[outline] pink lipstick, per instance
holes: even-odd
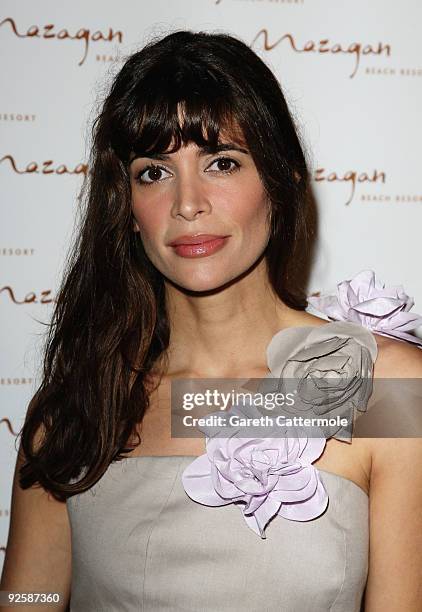
[[[227,242],[230,236],[225,236],[205,234],[197,234],[195,235],[188,235],[180,236],[170,243],[176,254],[182,257],[192,258],[209,256],[223,248]]]

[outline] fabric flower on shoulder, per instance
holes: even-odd
[[[308,301],[310,305],[320,312],[325,314],[332,320],[338,320],[355,322],[360,324],[376,333],[403,341],[414,343],[422,349],[422,339],[411,332],[422,325],[422,316],[409,312],[414,305],[414,299],[408,296],[401,285],[389,287],[377,280],[375,274],[372,270],[364,270],[357,274],[354,278],[340,282],[337,286],[336,294],[319,297],[315,296],[309,296]]]
[[[243,516],[249,528],[262,538],[266,539],[265,528],[271,519],[277,515],[289,520],[306,521],[320,516],[326,509],[328,502],[328,497],[318,471],[312,464],[323,452],[326,442],[322,432],[319,438],[308,438],[304,428],[277,428],[277,437],[253,438],[239,437],[242,429],[231,426],[225,437],[214,436],[206,439],[206,453],[196,458],[184,471],[182,475],[183,486],[188,496],[196,502],[210,506],[221,506],[233,503],[242,506]],[[253,405],[247,405],[240,407],[236,406],[227,411],[227,416],[235,414],[251,417],[262,415]]]
[[[348,322],[330,322],[316,327],[312,326],[287,328],[276,333],[267,347],[267,362],[270,373],[262,382],[259,388],[260,392],[265,394],[271,391],[286,394],[293,391],[295,397],[293,405],[285,405],[279,410],[284,414],[306,418],[325,417],[325,423],[330,419],[330,424],[320,426],[326,438],[332,437],[351,442],[355,409],[364,412],[373,389],[373,367],[378,351],[375,339],[371,332],[356,323]],[[346,427],[338,423],[340,418],[348,419]]]

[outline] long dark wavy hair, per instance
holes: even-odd
[[[146,256],[139,236],[134,231],[128,163],[132,152],[174,152],[183,144],[194,142],[199,146],[219,144],[219,132],[234,123],[240,126],[268,196],[271,208],[270,238],[265,253],[270,283],[278,297],[291,308],[303,311],[307,305],[305,289],[297,282],[295,271],[307,246],[307,207],[309,199],[309,178],[304,153],[280,85],[268,66],[243,42],[227,34],[185,31],[176,31],[150,43],[129,57],[115,78],[93,123],[88,175],[81,192],[82,216],[76,239],[68,257],[53,314],[45,339],[42,382],[30,402],[20,435],[25,461],[19,471],[21,488],[27,488],[38,482],[58,500],[64,501],[70,496],[87,490],[103,475],[112,461],[119,460],[138,444],[130,444],[148,406],[153,371],[166,355],[170,337],[163,277]],[[178,107],[182,103],[184,110],[183,127],[178,121]]]

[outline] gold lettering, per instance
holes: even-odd
[[[19,37],[24,38],[28,35],[24,34],[20,34],[17,29],[16,26],[16,25],[13,19],[8,17],[9,18],[5,18],[4,20],[0,22],[0,27],[5,23],[9,23],[15,35]]]
[[[25,296],[24,303],[34,303],[37,301],[36,298],[36,294],[32,292],[30,292]]]
[[[26,171],[19,171],[16,166],[16,164],[14,158],[10,155],[5,155],[0,159],[0,163],[7,159],[10,163],[14,171],[18,173],[23,173]]]
[[[332,182],[350,182],[352,186],[349,198],[345,203],[345,205],[349,205],[352,201],[355,195],[356,183],[369,182],[373,183],[378,182],[386,183],[386,172],[374,170],[372,177],[365,172],[363,172],[358,175],[356,171],[347,171],[343,176],[339,176],[336,172],[331,172],[327,175],[325,175],[325,168],[319,168],[315,170],[314,181],[319,182],[323,181]]]
[[[301,52],[301,50],[297,49],[295,45],[295,42],[291,34],[285,34],[277,41],[274,44],[270,45],[268,39],[268,30],[264,28],[259,31],[254,40],[251,42],[251,47],[262,33],[264,41],[264,50],[269,51],[271,50],[279,44],[285,39],[289,40],[291,46],[293,50],[297,52]]]
[[[71,39],[72,40],[84,40],[84,51],[83,56],[78,65],[81,66],[84,62],[88,54],[90,39],[94,42],[100,41],[111,42],[116,39],[118,43],[122,43],[123,39],[123,32],[120,30],[114,31],[111,27],[106,34],[99,31],[94,32],[90,37],[90,30],[83,28],[79,29],[75,35],[70,35],[68,30],[64,28],[55,33],[53,32],[54,24],[45,24],[42,38],[47,39],[57,38],[59,40]],[[4,24],[8,23],[14,35],[21,38],[30,37],[40,37],[39,27],[35,25],[31,26],[24,35],[19,32],[13,19],[8,17],[4,19],[0,22],[0,27]]]
[[[319,52],[322,53],[326,53],[330,51],[328,48],[324,48],[324,46],[328,44],[328,39],[325,39],[320,41],[320,47]]]
[[[74,174],[82,174],[86,175],[88,171],[88,165],[86,164],[80,163],[75,167]]]
[[[89,41],[89,30],[87,30],[83,28],[83,29],[78,30],[75,37],[77,39],[86,41],[85,42],[85,51],[83,57],[79,63],[78,65],[81,66],[84,62],[86,58],[88,53]]]
[[[38,173],[38,164],[35,162],[30,162],[27,166],[25,172],[28,173]]]
[[[39,37],[39,29],[36,25],[32,26],[27,30],[26,36],[29,37]]]
[[[332,182],[340,180],[335,172],[333,172],[329,174],[326,180],[329,182]]]
[[[353,43],[349,46],[348,51],[350,53],[355,54],[355,68],[354,70],[349,77],[349,78],[353,78],[357,72],[360,62],[361,44],[357,43]]]
[[[3,417],[0,421],[0,425],[4,422],[12,435],[17,436],[18,434],[17,430],[16,432],[15,432],[12,426],[12,424],[10,420],[6,417]]]
[[[31,303],[42,303],[44,304],[49,303],[52,301],[56,301],[54,298],[50,299],[44,299],[49,297],[51,293],[51,290],[45,290],[41,292],[42,299],[38,302],[37,298],[36,293],[30,292],[26,294],[23,301],[18,300],[15,295],[12,287],[8,286],[4,286],[0,288],[0,295],[3,291],[10,296],[9,297],[13,303],[19,305]]]
[[[374,172],[372,182],[377,182],[379,178],[380,180],[381,178],[381,182],[384,183],[386,182],[386,173],[382,171],[380,172],[379,172],[376,170],[374,170]]]
[[[54,162],[52,160],[48,160],[43,162],[44,167],[43,168],[43,174],[50,174],[54,172],[54,170],[52,169],[48,170],[47,168]]]
[[[68,170],[66,165],[62,164],[55,169],[49,167],[54,163],[53,160],[47,160],[43,162],[42,174],[50,174],[54,173],[59,174],[83,174],[85,175],[89,172],[87,163],[78,163],[72,171]],[[37,162],[31,161],[24,170],[20,170],[17,166],[13,156],[9,155],[4,155],[0,160],[0,164],[7,160],[10,164],[14,172],[19,174],[30,173],[39,173],[39,167]]]
[[[57,36],[57,39],[62,40],[69,38],[71,38],[67,30],[65,29],[63,29],[59,31],[56,36]]]
[[[93,33],[91,38],[93,41],[104,40],[104,36],[103,35],[100,31],[97,31]]]
[[[25,299],[23,302],[17,300],[11,287],[9,286],[5,286],[1,288],[0,289],[0,294],[4,291],[8,293],[13,303],[14,302],[16,304],[21,304],[25,303]]]
[[[123,35],[122,31],[118,30],[117,31],[113,33],[113,31],[111,27],[109,30],[109,35],[107,39],[110,42],[112,42],[116,36],[117,38],[119,43],[122,43],[123,39]]]
[[[49,35],[48,32],[54,28],[54,24],[49,24],[44,26],[44,38],[49,39],[49,38],[53,38],[56,36],[53,34]]]
[[[325,169],[324,168],[320,168],[315,171],[315,176],[314,180],[318,182],[321,181],[325,180],[326,179],[322,176],[320,176],[324,173]]]
[[[46,298],[51,294],[51,290],[41,291],[41,298],[40,303],[45,304],[51,303],[54,300],[50,299],[43,299]]]
[[[356,181],[356,172],[350,171],[345,174],[343,179],[339,180],[350,181],[352,182],[352,188],[351,193],[349,199],[349,200],[344,204],[349,205],[353,199],[355,193]]]
[[[367,55],[370,54],[380,55],[385,53],[388,57],[391,52],[391,46],[380,42],[376,48],[371,45],[365,45],[362,49],[362,44],[358,42],[353,42],[345,49],[340,43],[336,43],[329,46],[330,42],[329,39],[320,39],[318,49],[316,49],[316,43],[312,40],[308,40],[302,48],[298,46],[292,34],[286,33],[273,43],[269,43],[269,34],[267,29],[263,27],[256,35],[251,44],[251,48],[259,38],[263,38],[263,47],[265,51],[270,51],[280,44],[285,40],[289,41],[291,49],[297,53],[317,52],[321,54],[326,53],[336,54],[341,53],[355,56],[355,63],[352,72],[348,78],[353,78],[357,73],[360,63],[361,54]]]

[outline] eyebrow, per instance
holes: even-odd
[[[198,156],[203,156],[209,154],[214,154],[222,151],[233,150],[238,151],[247,155],[250,154],[248,150],[233,143],[222,143],[214,147],[207,145],[199,147]],[[129,162],[129,166],[135,159],[143,157],[156,160],[165,161],[169,160],[171,156],[170,154],[158,153],[145,153],[141,152],[133,157]]]

